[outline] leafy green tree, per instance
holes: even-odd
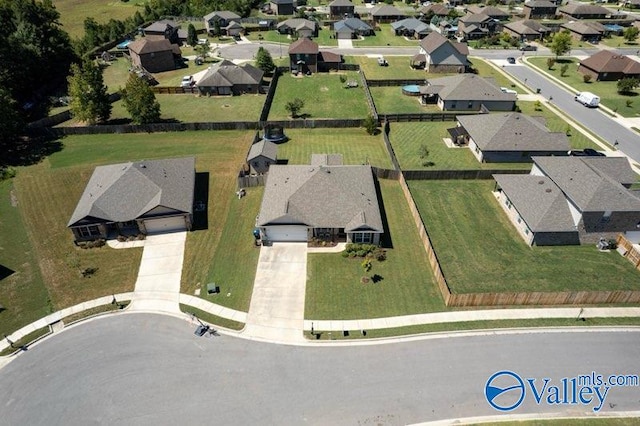
[[[550,50],[556,57],[561,56],[567,53],[571,50],[572,46],[572,38],[568,30],[564,30],[559,32],[554,35],[550,45]]]
[[[301,111],[305,104],[303,100],[299,98],[296,98],[291,101],[288,101],[285,105],[285,110],[289,112],[292,118],[295,118],[299,116],[299,112]]]
[[[187,44],[191,46],[196,46],[198,41],[197,34],[195,27],[191,22],[188,26],[187,39]]]
[[[123,103],[130,115],[134,124],[145,124],[158,122],[160,118],[160,105],[155,96],[150,86],[141,78],[134,73],[130,73],[125,87],[121,92]]]
[[[561,77],[565,77],[568,70],[569,66],[568,64],[563,64],[560,69],[560,73]]]
[[[10,163],[12,155],[19,148],[18,145],[21,133],[24,128],[24,123],[21,115],[19,114],[17,105],[8,90],[0,87],[0,152],[4,153],[0,157],[0,170]]]
[[[377,130],[378,124],[377,120],[370,114],[365,118],[363,122],[363,126],[368,134],[371,135],[375,135]]]
[[[617,83],[617,89],[618,93],[624,94],[628,94],[633,93],[640,83],[640,80],[630,77],[620,79]]]
[[[583,77],[583,82],[586,83],[590,83],[592,79],[592,76],[588,74],[584,74]]]
[[[269,51],[263,47],[259,47],[255,58],[257,67],[262,70],[266,73],[270,73],[274,70],[275,66],[271,55]]]
[[[211,47],[208,41],[208,40],[203,44],[197,44],[194,48],[195,51],[204,59],[206,59],[211,51]]]
[[[640,29],[634,26],[629,26],[624,30],[623,35],[624,39],[628,42],[632,42],[636,40],[636,39],[640,33]]]
[[[92,125],[101,122],[108,120],[111,112],[111,105],[100,67],[91,60],[84,60],[81,65],[75,64],[71,64],[71,74],[68,79],[69,89],[69,94],[71,98],[70,109],[73,116],[82,122],[86,122]]]
[[[556,63],[556,59],[552,58],[547,58],[547,65],[549,70],[551,70],[555,64]]]
[[[144,23],[144,19],[142,15],[138,9],[133,16],[133,21],[135,25],[135,26],[139,26],[143,24]]]

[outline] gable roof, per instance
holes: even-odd
[[[272,165],[266,181],[261,208],[256,222],[258,226],[266,226],[285,221],[289,223],[298,223],[313,227],[344,228],[347,233],[359,229],[383,233],[383,227],[371,166],[285,165]]]
[[[638,62],[625,55],[620,55],[608,50],[602,50],[581,61],[580,65],[587,67],[599,73],[605,72],[610,73],[640,74],[640,62]]]
[[[452,42],[448,39],[438,32],[434,31],[420,41],[420,47],[426,51],[426,53],[430,55],[437,50],[444,49],[450,51],[453,55],[454,51],[465,56],[469,54],[468,47],[465,43]],[[465,61],[464,65],[466,65]]]
[[[283,28],[291,28],[297,30],[306,28],[315,30],[317,23],[303,18],[291,18],[286,20],[279,23],[276,28],[278,29]]]
[[[251,85],[260,83],[265,72],[249,64],[245,64],[241,66],[235,64],[227,60],[224,60],[209,67],[204,75],[200,78],[196,84],[199,87],[230,87],[236,85]]]
[[[516,101],[516,94],[502,92],[499,87],[495,85],[493,79],[480,77],[474,74],[459,74],[451,76],[437,78],[428,80],[429,85],[425,88],[432,93],[437,93],[440,98],[446,101],[454,100],[467,101],[477,100],[478,101]]]
[[[139,55],[153,53],[168,51],[171,51],[176,54],[180,54],[181,52],[179,46],[172,44],[168,39],[153,40],[145,38],[140,38],[127,46],[130,51],[135,53]]]
[[[96,167],[67,225],[71,226],[87,218],[93,218],[109,222],[123,222],[137,219],[156,207],[161,206],[178,211],[192,213],[194,195],[195,169],[195,157],[132,162]]]
[[[487,15],[483,13],[469,13],[463,17],[462,16],[459,20],[459,22],[466,24],[485,23],[486,22],[493,21],[493,18],[492,18]]]
[[[251,146],[247,156],[247,160],[248,162],[258,157],[262,156],[275,161],[277,158],[277,144],[273,143],[273,142],[262,139]]]
[[[531,1],[527,1],[524,5],[525,7],[534,8],[552,8],[557,9],[557,5],[554,3],[548,0],[529,0]]]
[[[599,5],[588,4],[577,2],[567,4],[559,9],[559,12],[564,13],[571,15],[607,15],[612,13],[609,10]]]
[[[444,4],[440,3],[432,3],[432,4],[425,6],[423,6],[420,10],[421,13],[425,15],[432,11],[434,15],[441,16],[448,16],[450,9],[447,8]]]
[[[549,28],[544,26],[537,21],[533,20],[522,20],[519,21],[507,23],[503,26],[519,34],[540,35],[538,34],[552,31]]]
[[[318,54],[319,51],[318,44],[311,40],[304,37],[290,44],[288,51],[288,54]]]
[[[320,61],[326,63],[342,63],[342,55],[333,52],[327,51],[321,51],[319,52],[318,61]]]
[[[415,18],[407,18],[392,23],[390,24],[394,31],[403,30],[410,30],[419,33],[431,31],[429,25]]]
[[[570,232],[576,230],[568,204],[563,193],[551,179],[545,176],[497,174],[493,176],[497,183],[512,203],[522,218],[533,232]]]
[[[225,20],[233,20],[240,19],[241,17],[235,13],[231,11],[214,11],[204,16],[204,20],[208,21],[215,17],[218,17]]]
[[[330,4],[329,2],[329,7],[355,7],[353,3],[351,1],[347,0],[333,0]]]
[[[640,199],[636,197],[626,188],[619,181],[629,179],[628,171],[630,167],[627,159],[623,157],[608,157],[588,158],[569,156],[571,157],[533,157],[533,161],[544,174],[549,177],[582,212],[589,211],[640,211]]]
[[[596,22],[571,21],[561,25],[561,27],[576,33],[583,35],[601,35],[604,31],[604,26]]]
[[[293,0],[270,0],[271,3],[278,5],[289,5],[287,4],[293,5]]]
[[[455,117],[482,151],[568,151],[570,147],[567,136],[563,133],[550,132],[539,119],[515,112],[459,116]]]
[[[363,21],[357,18],[347,18],[334,23],[334,31],[338,32],[345,31],[372,31],[373,29],[372,27]]]
[[[490,17],[509,17],[510,15],[509,13],[501,9],[494,6],[486,6],[482,7],[477,5],[473,5],[466,8],[468,11],[474,14],[484,14]]]
[[[372,9],[371,14],[373,17],[386,16],[406,16],[406,13],[400,10],[394,6],[386,4],[382,4],[377,6]]]
[[[236,21],[233,20],[229,22],[229,24],[223,28],[227,30],[232,29],[240,29],[244,28],[241,24]]]
[[[143,31],[148,32],[164,32],[168,28],[172,29],[173,28],[178,28],[181,26],[177,22],[170,20],[160,20],[151,24],[143,29]]]

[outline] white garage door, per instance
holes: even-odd
[[[186,224],[185,220],[183,216],[178,216],[176,217],[169,217],[154,219],[145,220],[144,223],[147,233],[156,233],[169,232],[182,231],[186,230]]]
[[[283,225],[281,226],[271,226],[266,229],[267,237],[268,241],[279,241],[286,242],[303,241],[307,241],[307,227],[301,226]]]

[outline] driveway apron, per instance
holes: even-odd
[[[270,246],[262,246],[260,253],[249,312],[248,311],[246,326],[243,333],[249,337],[264,340],[269,340],[283,343],[300,341],[304,340],[303,333],[305,295],[307,268],[307,242],[303,243],[274,243]]]
[[[186,236],[186,232],[170,233],[147,236],[135,288],[132,304],[129,310],[140,311],[159,311],[175,313],[179,312],[179,297]]]

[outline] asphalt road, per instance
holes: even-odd
[[[623,332],[615,331],[508,335],[489,333],[483,336],[443,338],[379,345],[339,347],[298,347],[267,344],[225,336],[205,338],[193,335],[194,326],[183,320],[156,315],[121,314],[91,321],[66,330],[34,346],[0,371],[0,425],[167,424],[249,424],[388,425],[405,424],[441,419],[499,414],[485,400],[483,392],[488,378],[497,370],[510,369],[525,377],[540,379],[550,378],[555,385],[563,377],[592,372],[637,374],[640,343],[638,331]],[[611,388],[601,412],[639,410],[640,404],[637,388]],[[568,406],[536,405],[530,392],[514,414],[539,413],[592,414],[592,406]]]
[[[592,109],[585,107],[574,100],[574,93],[569,92],[521,63],[514,65],[505,65],[504,70],[526,84],[531,90],[541,89],[541,94],[546,98],[552,97],[552,103],[566,114],[592,132],[598,135],[613,145],[617,140],[619,149],[636,161],[640,161],[640,136],[611,119],[608,115],[597,109]]]

